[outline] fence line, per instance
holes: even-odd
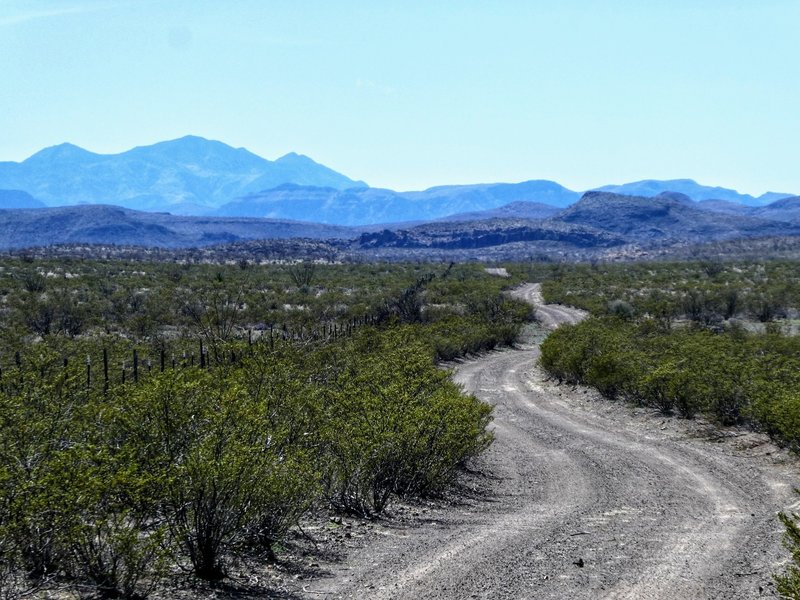
[[[240,342],[247,341],[247,351],[239,352],[234,348],[222,349],[219,353],[213,348],[213,361],[203,337],[196,339],[198,354],[186,352],[185,345],[180,359],[176,359],[176,352],[170,352],[166,344],[161,346],[155,355],[140,356],[138,347],[131,348],[130,361],[122,359],[116,382],[123,384],[136,384],[152,375],[153,365],[162,373],[169,369],[183,369],[198,365],[202,370],[227,364],[235,364],[256,347],[266,345],[273,349],[277,341],[294,343],[307,341],[330,342],[351,336],[360,328],[379,324],[384,317],[368,313],[360,317],[355,317],[342,324],[330,323],[306,330],[302,327],[294,330],[288,328],[285,324],[278,328],[270,324],[268,339],[264,333],[254,338],[253,328],[248,328],[245,334],[234,339]],[[99,357],[100,377],[93,370],[93,356],[87,353],[85,361],[85,388],[90,391],[101,380],[103,392],[107,394],[115,379],[108,348],[104,345]],[[20,351],[15,351],[13,365],[5,367],[0,363],[0,393],[19,392],[24,386],[26,359]],[[44,379],[53,369],[53,364],[40,366],[39,378]],[[67,371],[73,366],[69,357],[63,355],[61,363],[62,372]]]

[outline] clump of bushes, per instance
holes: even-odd
[[[0,391],[0,594],[11,597],[37,586],[88,586],[102,597],[142,597],[172,569],[180,566],[207,580],[225,577],[230,556],[252,553],[268,557],[298,519],[315,504],[368,517],[383,512],[395,497],[435,495],[446,489],[461,466],[485,449],[493,437],[487,430],[492,408],[461,391],[434,362],[435,351],[425,335],[427,325],[363,329],[350,337],[302,348],[291,342],[232,347],[224,352],[241,358],[205,369],[196,365],[150,373],[137,382],[106,384],[86,382],[84,364],[61,364],[43,343],[38,360],[25,362]]]
[[[784,538],[784,544],[791,554],[791,561],[783,572],[774,576],[776,583],[776,588],[781,597],[795,600],[800,598],[800,516],[794,513],[779,513],[779,518],[785,527]],[[799,494],[800,490],[796,490]]]
[[[318,507],[370,517],[382,513],[396,498],[442,494],[462,467],[490,444],[490,407],[463,393],[434,362],[513,343],[531,308],[502,295],[503,287],[514,282],[487,275],[481,265],[189,265],[112,261],[21,261],[9,258],[0,267],[5,307],[0,335],[0,598],[67,589],[106,598],[143,598],[166,577],[183,570],[212,581],[226,576],[233,557],[272,557],[291,529],[310,509]]]
[[[761,261],[711,262],[707,261],[614,263],[589,265],[557,265],[542,276],[542,292],[548,302],[562,303],[586,309],[596,316],[607,315],[626,317],[630,314],[649,315],[668,327],[675,320],[684,318],[707,327],[720,325],[722,321],[737,317],[757,320],[764,323],[787,316],[797,305],[800,283],[796,261],[765,260]],[[630,306],[632,312],[623,306],[622,302]]]
[[[703,412],[723,424],[750,423],[795,448],[800,447],[800,397],[795,391],[800,383],[800,339],[773,334],[749,334],[738,329],[717,333],[705,329],[687,328],[665,331],[649,318],[637,323],[610,317],[594,317],[576,325],[560,327],[542,343],[541,363],[551,375],[560,381],[592,385],[606,396],[655,407],[666,414],[675,412],[687,418]]]
[[[325,384],[319,391],[326,427],[321,433],[326,456],[322,469],[325,497],[336,509],[365,516],[383,511],[392,497],[438,494],[450,484],[458,468],[482,451],[492,440],[486,429],[490,418],[491,408],[472,397],[463,395],[444,370],[432,368],[431,354],[427,344],[416,337],[413,328],[403,328],[386,335],[368,331],[347,344],[348,349],[336,360],[326,359],[336,368],[325,375]]]

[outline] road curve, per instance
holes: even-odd
[[[530,346],[486,355],[459,365],[454,377],[468,391],[495,406],[495,442],[486,454],[484,469],[492,474],[491,498],[455,506],[408,530],[391,532],[355,551],[331,571],[331,577],[309,585],[307,598],[509,599],[578,598],[648,599],[749,598],[774,595],[771,576],[785,553],[780,546],[781,530],[774,513],[792,506],[798,471],[765,452],[748,452],[681,433],[680,423],[665,431],[653,417],[632,416],[627,408],[600,401],[591,390],[554,385],[537,367],[538,347]],[[538,284],[519,288],[514,294],[537,305],[537,320],[549,327],[579,321],[585,314],[569,307],[543,305]]]

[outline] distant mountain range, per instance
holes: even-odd
[[[163,213],[135,211],[115,206],[99,205],[30,209],[0,210],[0,249],[8,249],[79,243],[86,244],[124,245],[165,248],[203,247],[242,240],[306,238],[311,239],[348,239],[358,235],[359,230],[338,226],[254,218],[199,217],[174,215]]]
[[[800,197],[780,201],[798,211],[792,222],[770,220],[753,216],[716,213],[698,208],[698,204],[681,194],[664,194],[651,198],[592,191],[585,194],[578,202],[548,218],[540,219],[512,218],[479,218],[469,221],[445,221],[420,225],[406,229],[402,228],[362,234],[358,241],[362,248],[389,248],[468,249],[522,242],[552,242],[565,243],[575,248],[599,249],[617,246],[634,245],[645,248],[755,237],[800,235]]]
[[[396,259],[520,258],[537,255],[565,258],[585,258],[611,252],[635,252],[717,241],[763,237],[800,236],[800,197],[783,199],[763,208],[747,208],[755,214],[735,214],[711,211],[680,193],[664,193],[654,198],[621,195],[608,192],[588,192],[577,202],[552,214],[533,203],[513,203],[501,208],[411,226],[405,225],[347,227],[336,225],[259,218],[182,216],[165,213],[143,212],[111,206],[95,205],[52,208],[0,210],[0,248],[7,249],[64,244],[134,245],[167,248],[203,247],[251,240],[299,238],[325,240],[337,251],[355,253],[362,257]],[[530,206],[536,212],[548,213],[535,218],[517,215],[531,213]]]
[[[696,203],[684,195],[666,193],[653,198],[616,194],[608,192],[592,191],[585,194],[579,202],[569,207],[554,217],[554,221],[592,227],[622,236],[638,244],[649,244],[694,243],[735,238],[800,234],[800,224],[762,218],[758,216],[716,213],[699,208]]]
[[[167,210],[181,214],[200,214],[208,212],[237,197],[288,183],[335,188],[366,187],[363,182],[352,180],[304,156],[292,153],[273,161],[266,160],[242,148],[236,149],[223,143],[193,136],[136,148],[119,154],[106,155],[93,153],[70,144],[64,144],[44,149],[22,162],[0,162],[0,189],[23,190],[49,206],[85,204],[111,204],[141,210]]]
[[[246,150],[196,136],[189,136],[110,155],[96,154],[67,143],[44,149],[22,162],[0,162],[0,208],[26,208],[88,204],[116,205],[131,209],[187,215],[226,217],[260,217],[353,226],[407,221],[418,222],[445,218],[463,220],[488,217],[543,218],[577,202],[583,195],[546,179],[514,183],[442,186],[420,191],[404,192],[368,187],[364,182],[353,180],[307,157],[292,153],[271,162]],[[664,193],[681,193],[703,210],[780,220],[787,210],[769,211],[774,202],[793,195],[770,192],[756,198],[727,188],[705,186],[688,179],[665,180],[648,180],[600,187],[599,191],[641,197],[654,197]],[[764,209],[769,215],[751,212]]]
[[[16,190],[0,189],[0,209],[13,209],[36,208],[42,208],[46,206],[43,202],[37,200],[27,192],[20,190]]]
[[[491,210],[516,202],[547,204],[552,207],[564,207],[577,201],[581,195],[551,181],[530,181],[517,184],[487,184],[435,187],[424,191],[399,193],[388,189],[370,188],[339,190],[287,184],[274,189],[247,196],[224,205],[213,214],[221,216],[242,216],[299,219],[312,218],[318,222],[348,225],[357,225],[438,219],[459,213]]]
[[[782,198],[793,196],[795,194],[768,192],[758,197],[747,194],[742,194],[734,190],[720,187],[713,187],[701,185],[690,179],[676,179],[674,180],[645,180],[619,185],[608,185],[599,188],[595,191],[604,191],[619,194],[644,197],[654,197],[665,192],[674,192],[684,194],[694,201],[715,200],[721,200],[751,206],[764,206]]]

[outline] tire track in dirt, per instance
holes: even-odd
[[[333,577],[319,582],[312,597],[441,599],[458,598],[749,598],[772,594],[770,577],[782,555],[779,526],[773,515],[794,501],[791,490],[797,472],[770,459],[731,451],[726,447],[658,429],[652,419],[631,418],[624,407],[586,399],[595,397],[592,391],[549,383],[536,365],[538,347],[492,353],[459,365],[454,377],[467,390],[495,406],[495,442],[485,456],[486,467],[496,479],[491,501],[441,511],[422,525],[376,541],[350,555],[345,563],[333,568]],[[580,320],[585,314],[567,307],[542,305],[539,285],[527,285],[514,294],[537,305],[537,318],[548,327]]]

